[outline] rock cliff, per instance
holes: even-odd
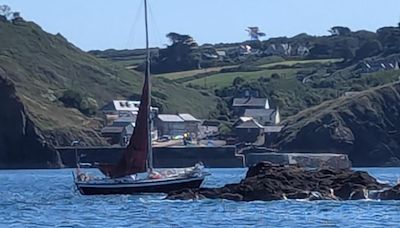
[[[46,143],[40,131],[35,125],[25,110],[25,108],[19,97],[16,95],[16,91],[14,85],[9,79],[4,71],[0,69],[0,108],[1,112],[0,119],[0,168],[52,168],[61,167],[61,164],[59,155],[50,145]]]
[[[284,127],[280,135],[275,142],[276,146],[284,151],[319,152],[331,152],[348,154],[350,159],[355,166],[385,166],[400,165],[400,83],[392,83],[348,96],[325,102],[320,105],[307,109],[289,118],[283,122]]]

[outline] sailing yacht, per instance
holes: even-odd
[[[153,164],[151,138],[151,127],[150,106],[151,96],[150,73],[150,57],[147,13],[147,0],[144,0],[145,21],[146,43],[147,56],[146,59],[146,69],[141,98],[134,131],[120,161],[116,164],[99,164],[96,166],[104,175],[104,177],[94,177],[82,172],[79,168],[79,162],[77,165],[77,172],[74,176],[76,186],[80,193],[84,195],[105,194],[124,194],[147,193],[165,193],[186,188],[196,188],[200,187],[208,173],[203,172],[203,164],[197,164],[192,167],[177,169],[155,170]]]

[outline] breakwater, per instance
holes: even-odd
[[[254,149],[238,152],[236,146],[206,147],[200,147],[192,146],[188,147],[182,146],[174,146],[170,147],[157,147],[153,148],[153,165],[157,168],[178,168],[191,166],[198,162],[203,162],[207,168],[234,168],[249,167],[262,161],[266,161],[277,164],[283,165],[296,164],[303,167],[317,168],[323,165],[338,168],[347,168],[351,167],[351,163],[346,155],[341,154],[323,153],[289,153],[267,152],[261,149]],[[67,167],[75,167],[76,162],[75,149],[79,157],[81,163],[117,163],[125,148],[123,147],[106,147],[61,147],[57,148],[60,154],[63,164]]]

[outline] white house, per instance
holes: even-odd
[[[140,101],[118,100],[113,100],[101,108],[101,110],[105,116],[107,125],[112,123],[115,120],[121,117],[128,117],[136,120],[136,116],[139,109]],[[151,107],[152,116],[155,116],[158,112],[158,108],[154,107]]]

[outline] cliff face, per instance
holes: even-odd
[[[287,119],[283,124],[285,125],[280,135],[275,142],[276,146],[283,150],[291,151],[314,152],[326,152],[347,153],[354,166],[381,166],[400,165],[400,83],[394,83],[368,90],[352,96],[342,97],[338,99],[322,103],[321,105],[307,109],[292,117]]]
[[[18,96],[16,96],[16,91],[13,83],[9,80],[4,71],[0,69],[0,108],[1,112],[0,117],[0,168],[39,168],[60,167],[61,165],[59,154],[50,146],[46,144],[43,137],[26,112],[24,106]]]

